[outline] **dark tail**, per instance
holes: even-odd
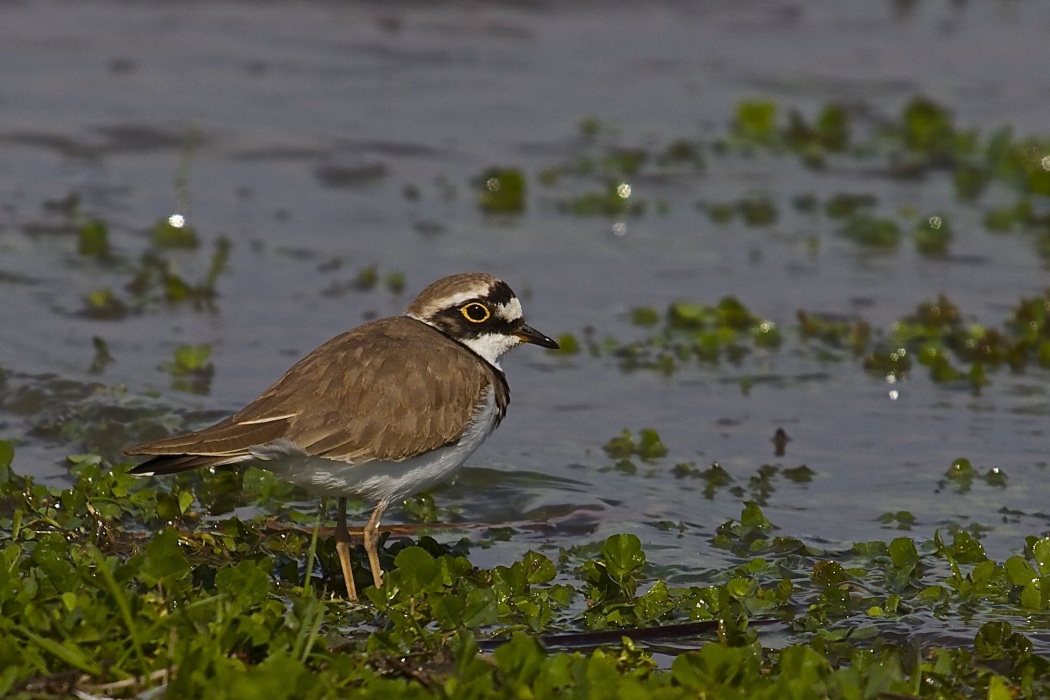
[[[227,456],[181,454],[174,454],[170,455],[157,455],[134,467],[129,473],[142,476],[155,475],[166,475],[196,469],[234,463],[241,460]]]

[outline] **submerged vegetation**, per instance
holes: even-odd
[[[874,329],[864,319],[835,317],[799,309],[796,324],[790,331],[758,316],[733,297],[726,297],[713,306],[692,302],[672,302],[663,313],[651,307],[633,308],[629,316],[631,323],[650,332],[640,339],[622,343],[611,337],[596,339],[592,333],[585,334],[585,344],[593,356],[612,356],[623,370],[648,369],[670,374],[694,364],[718,364],[724,360],[737,366],[756,353],[778,351],[788,334],[819,363],[854,358],[860,361],[865,369],[891,379],[901,379],[919,366],[926,368],[929,377],[936,383],[957,383],[977,391],[992,380],[987,371],[1006,368],[1016,373],[1031,365],[1050,369],[1050,290],[1041,297],[1021,299],[997,329],[967,321],[958,307],[943,294],[933,301],[920,303],[914,312],[898,320],[889,330]]]
[[[927,98],[917,97],[906,104],[896,118],[878,118],[863,110],[829,102],[811,120],[797,110],[785,110],[771,101],[744,101],[738,105],[727,135],[676,139],[643,148],[623,144],[620,129],[592,117],[580,123],[579,153],[564,162],[542,169],[535,177],[559,211],[576,216],[601,216],[621,220],[653,213],[666,214],[674,205],[669,198],[652,199],[654,183],[701,178],[716,167],[732,169],[775,158],[795,158],[813,174],[813,182],[820,190],[844,172],[875,173],[891,181],[946,180],[956,199],[956,207],[974,215],[965,217],[968,230],[980,226],[990,233],[1021,231],[1032,234],[1037,254],[1050,259],[1050,215],[1044,199],[1050,194],[1050,140],[1016,137],[1008,126],[986,133],[958,128],[949,109]],[[908,238],[922,256],[949,256],[955,231],[942,212],[917,212],[908,207],[890,208],[870,193],[834,193],[823,200],[811,190],[799,192],[752,191],[733,201],[700,200],[693,203],[711,222],[722,226],[738,220],[750,227],[771,227],[782,220],[786,203],[799,214],[815,217],[821,214],[836,222],[839,236],[863,249],[892,251]],[[498,169],[486,174],[478,206],[487,211],[522,212],[527,206],[523,196],[527,179],[521,169]],[[513,187],[505,187],[492,173],[513,173]],[[499,204],[506,190],[514,195],[508,204]]]

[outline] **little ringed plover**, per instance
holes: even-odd
[[[338,497],[336,547],[350,600],[358,600],[350,565],[346,511],[347,497],[354,494],[376,504],[364,529],[364,544],[376,587],[383,581],[377,550],[379,520],[388,506],[448,479],[503,420],[509,401],[509,387],[499,360],[504,353],[523,342],[557,350],[558,343],[524,323],[521,304],[507,283],[489,274],[468,273],[443,278],[425,288],[402,315],[371,321],[335,337],[302,358],[263,394],[234,415],[210,427],[129,448],[127,454],[151,456],[130,473],[141,475],[162,475],[198,468],[252,462],[315,494]]]

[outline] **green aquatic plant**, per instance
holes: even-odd
[[[860,355],[865,351],[871,341],[872,331],[871,325],[860,319],[852,319],[824,314],[812,313],[800,309],[796,314],[800,337],[803,341],[816,340],[829,347],[849,349],[854,355]]]
[[[557,352],[564,355],[574,355],[579,353],[581,349],[579,340],[572,333],[563,333],[558,335],[556,339],[559,346]]]
[[[877,199],[874,195],[863,193],[859,194],[851,193],[837,193],[826,200],[824,204],[824,213],[831,219],[847,219],[861,211],[865,211],[877,204]]]
[[[972,202],[978,199],[986,189],[990,178],[989,170],[982,165],[963,162],[957,165],[953,173],[952,180],[956,196],[960,200],[966,202]]]
[[[586,561],[582,571],[582,576],[586,585],[585,592],[591,604],[591,612],[602,608],[609,603],[617,603],[634,600],[638,584],[637,575],[645,564],[645,557],[639,537],[632,534],[613,535],[602,545],[600,558]],[[607,615],[603,620],[602,624],[609,621]]]
[[[946,177],[961,202],[974,203],[995,181],[1015,190],[1021,200],[1050,195],[1050,171],[1046,166],[1047,143],[1037,138],[1016,139],[1008,128],[986,133],[958,128],[949,108],[921,95],[909,101],[898,115],[880,118],[832,102],[822,106],[812,118],[769,99],[746,99],[737,104],[729,122],[729,134],[702,139],[673,137],[650,140],[643,146],[625,143],[622,131],[596,118],[585,120],[581,127],[582,139],[575,152],[564,161],[539,170],[538,180],[549,188],[565,187],[567,179],[588,184],[581,194],[579,186],[556,195],[554,201],[562,211],[575,216],[644,216],[650,209],[636,194],[629,202],[619,192],[624,184],[637,190],[640,182],[651,177],[687,179],[709,167],[711,154],[732,167],[750,155],[797,156],[808,168],[826,169],[830,157],[850,168],[863,161],[864,172],[891,177]],[[855,203],[834,197],[826,205],[828,216],[847,220],[842,233],[862,246],[894,249],[901,236],[899,221],[868,211],[876,195],[857,192]],[[750,225],[765,225],[775,220],[776,211],[766,199],[750,197],[734,202],[704,201],[699,206],[715,223],[723,223],[739,215]],[[1027,229],[1045,228],[1046,218],[1038,208],[1010,207],[997,202],[987,210],[989,228],[1023,225]],[[924,241],[919,244],[923,254],[942,254],[944,240]],[[815,212],[815,200],[794,198],[798,210]],[[661,198],[651,209],[664,215],[676,202]]]
[[[984,225],[987,230],[997,233],[1003,233],[1012,231],[1019,226],[1027,226],[1033,222],[1034,216],[1030,197],[1024,196],[1018,198],[1013,206],[995,207],[986,210],[984,217]]]
[[[925,368],[931,381],[979,392],[994,381],[995,372],[1004,367],[1017,372],[1032,364],[1050,368],[1050,290],[1042,297],[1022,298],[998,328],[967,321],[959,308],[945,296],[918,304],[914,312],[899,319],[888,329],[874,329],[865,320],[798,310],[796,327],[785,327],[761,318],[736,299],[728,296],[716,305],[682,301],[671,303],[664,314],[652,307],[632,308],[628,318],[634,326],[645,331],[644,336],[625,343],[610,337],[598,343],[591,332],[584,334],[591,355],[613,357],[624,372],[645,369],[671,374],[695,363],[716,363],[726,360],[742,368],[760,352],[776,352],[794,338],[813,357],[822,362],[859,358],[866,370],[895,382],[919,368]],[[750,374],[739,378],[745,392],[751,384]]]
[[[692,179],[705,168],[705,143],[691,138],[677,138],[654,144],[647,140],[644,146],[624,143],[619,129],[597,119],[587,119],[580,125],[582,139],[573,153],[560,162],[540,170],[536,179],[547,188],[560,188],[552,199],[558,210],[572,216],[601,216],[613,218],[640,217],[652,211],[662,216],[672,211],[673,203],[668,198],[650,202],[640,196],[640,183],[648,184],[655,179]]]
[[[162,362],[160,368],[174,376],[183,376],[208,370],[212,365],[208,361],[211,355],[211,344],[191,345],[182,344],[176,347],[171,361]]]
[[[851,145],[852,127],[850,117],[846,109],[839,104],[831,103],[824,106],[811,121],[797,110],[787,110],[787,121],[781,120],[782,106],[770,100],[743,100],[737,103],[730,125],[731,137],[723,147],[728,146],[732,150],[748,153],[758,149],[774,153],[787,151],[798,155],[805,166],[819,170],[826,167],[828,155],[845,153]]]
[[[892,249],[897,247],[902,237],[900,226],[892,219],[878,217],[865,213],[857,213],[848,217],[840,230],[840,234],[845,238],[861,246],[874,249]]]
[[[330,297],[338,297],[350,292],[370,292],[382,286],[391,294],[399,295],[403,292],[406,284],[406,278],[402,272],[396,271],[381,274],[379,264],[373,263],[359,268],[352,279],[334,281],[322,290],[322,295]],[[332,271],[340,269],[344,264],[342,259],[336,258],[324,264],[324,271]]]
[[[775,102],[762,100],[746,100],[738,103],[731,124],[731,130],[734,137],[742,143],[769,146],[773,145],[779,140],[778,119],[778,107]]]
[[[159,369],[171,375],[172,379],[171,387],[174,389],[191,393],[205,394],[210,390],[210,386],[214,373],[214,366],[210,361],[212,346],[206,343],[197,345],[181,344],[174,349],[172,359],[164,361],[159,365]]]
[[[649,154],[645,149],[637,148],[614,148],[604,156],[601,168],[602,171],[620,177],[632,177],[639,174],[650,158]]]
[[[158,249],[194,249],[200,246],[200,239],[195,227],[187,225],[179,218],[167,217],[156,221],[151,230],[152,244]]]
[[[932,257],[943,256],[948,252],[949,245],[953,236],[952,228],[947,219],[940,215],[933,215],[918,223],[914,232],[916,249],[923,255]]]
[[[908,102],[904,107],[898,127],[898,133],[905,147],[909,151],[926,155],[936,162],[950,162],[961,152],[967,152],[973,148],[976,136],[975,132],[961,132],[956,129],[950,110],[928,98],[918,97]]]
[[[215,243],[215,248],[203,279],[197,285],[189,282],[177,272],[172,261],[161,253],[149,252],[143,255],[131,279],[125,286],[131,299],[121,299],[111,292],[113,300],[124,313],[134,310],[139,311],[159,303],[177,304],[188,302],[197,310],[213,310],[217,292],[216,285],[228,262],[231,244],[227,237],[219,237]],[[99,301],[88,299],[89,308],[96,308]]]
[[[406,284],[406,279],[404,273],[397,271],[393,271],[385,275],[382,282],[389,292],[399,295],[405,290]]]
[[[642,216],[646,211],[647,203],[635,196],[631,187],[624,182],[608,184],[601,192],[589,192],[560,201],[559,206],[561,210],[574,216],[600,216],[613,217],[624,216],[635,217]]]
[[[841,152],[847,150],[850,145],[851,127],[849,114],[844,107],[836,103],[830,103],[823,106],[811,125],[800,113],[793,111],[790,115],[790,121],[787,132],[787,140],[797,150],[814,144],[831,152]]]
[[[651,461],[665,456],[668,452],[657,431],[650,428],[640,429],[637,440],[626,427],[620,435],[610,439],[602,448],[608,456],[618,460],[636,457],[644,461]]]
[[[723,224],[729,222],[737,215],[739,210],[734,203],[719,202],[711,203],[702,203],[698,203],[698,208],[707,213],[712,222],[719,224]]]
[[[612,128],[609,124],[604,124],[598,117],[590,116],[580,120],[577,126],[577,130],[582,137],[591,139],[597,136],[604,131],[608,131]]]
[[[88,369],[90,373],[95,374],[102,373],[105,367],[114,361],[114,359],[105,340],[98,336],[92,336],[92,343],[94,350],[94,354]]]
[[[123,318],[129,311],[127,304],[109,287],[104,287],[93,290],[85,295],[83,313],[87,316],[99,319],[113,320]]]
[[[373,290],[379,281],[378,267],[375,263],[364,267],[359,270],[353,284],[358,289],[364,291]]]
[[[1048,539],[1032,533],[1005,562],[991,559],[981,543],[981,523],[947,523],[935,539],[896,537],[891,542],[822,543],[774,525],[775,490],[802,489],[813,474],[807,466],[699,467],[668,452],[655,430],[625,433],[606,444],[649,468],[648,477],[669,479],[707,499],[746,501],[739,516],[726,522],[624,521],[627,534],[573,530],[573,547],[559,548],[543,538],[522,542],[526,527],[507,525],[425,533],[416,524],[451,518],[424,495],[406,505],[409,527],[384,532],[382,556],[392,578],[361,607],[338,598],[339,572],[331,540],[317,531],[317,513],[299,511],[301,493],[256,468],[188,474],[161,484],[134,479],[96,454],[76,455],[68,479],[51,486],[13,472],[13,444],[0,440],[0,696],[49,697],[77,692],[97,696],[486,697],[1040,697],[1050,692],[1042,615],[1047,608]],[[1027,238],[1046,254],[1046,144],[1006,133],[972,134],[959,130],[946,109],[929,100],[909,105],[890,129],[872,137],[864,117],[830,105],[812,121],[772,102],[739,110],[738,143],[720,149],[716,140],[656,136],[642,148],[603,122],[582,125],[579,151],[540,176],[558,202],[597,192],[596,216],[627,217],[630,212],[603,208],[602,198],[632,179],[632,201],[661,177],[694,177],[700,169],[789,153],[811,166],[857,167],[868,177],[920,176],[954,189],[963,210],[981,197],[989,224]],[[884,329],[860,319],[800,309],[796,320],[775,323],[736,299],[691,300],[630,311],[626,341],[584,329],[577,346],[624,368],[672,372],[728,364],[741,385],[758,382],[781,357],[870,363],[874,378],[918,372],[948,387],[975,390],[1008,374],[1050,365],[1049,296],[1036,294],[1019,302],[1001,318],[978,319],[944,297],[924,302]],[[155,246],[148,259],[120,261],[123,240],[109,248],[106,266],[133,280],[101,279],[84,312],[114,318],[183,302],[210,309],[230,245],[220,243],[200,284],[185,272],[208,260]],[[860,216],[894,223],[927,256],[947,255],[954,240],[903,213],[884,218],[885,198],[856,193],[827,199],[802,194],[792,201],[815,231],[850,225]],[[1005,493],[1006,471],[959,458],[937,484],[946,498]],[[758,225],[791,218],[774,195],[705,205],[705,212]],[[655,529],[693,538],[684,560],[668,567],[665,553],[646,536]],[[882,526],[910,535],[932,519],[918,508],[881,515]],[[506,541],[513,544],[492,569],[476,551]],[[55,230],[82,242],[75,217]],[[104,366],[109,352],[96,342],[93,365]],[[62,431],[81,430],[79,418],[62,422]],[[54,217],[79,205],[57,201]],[[370,286],[394,286],[377,272]],[[277,513],[288,528],[268,522]]]
[[[660,312],[656,309],[651,307],[638,307],[630,310],[630,320],[634,325],[643,326],[655,326],[660,322],[661,318]]]
[[[683,138],[671,141],[660,151],[655,155],[655,161],[658,165],[666,167],[681,164],[690,165],[697,169],[702,169],[705,164],[702,145],[697,141]]]
[[[737,364],[754,349],[776,349],[784,340],[776,323],[758,318],[735,297],[726,297],[714,305],[683,301],[671,303],[663,314],[650,307],[639,307],[630,312],[631,322],[650,331],[650,335],[642,339],[622,344],[611,340],[603,346],[592,345],[592,350],[599,354],[611,354],[616,357],[624,370],[643,368],[672,373],[683,364],[693,360],[709,363],[716,363],[724,359]]]
[[[916,521],[916,517],[910,511],[899,511],[895,512],[887,512],[878,517],[878,521],[886,526],[892,526],[896,529],[901,530],[911,530]],[[909,540],[902,540],[911,544],[911,551],[914,551],[914,544]],[[894,562],[897,563],[898,557],[894,556]],[[914,557],[917,559],[917,552]]]
[[[109,256],[110,250],[107,225],[99,219],[92,219],[81,224],[78,229],[78,251],[79,255],[103,258]]]
[[[478,197],[478,206],[487,213],[500,214],[519,214],[525,211],[526,203],[526,179],[521,170],[514,168],[502,168],[494,167],[488,169],[476,178],[474,182]]]
[[[767,195],[752,195],[730,203],[709,203],[701,202],[697,205],[700,210],[705,211],[714,223],[726,223],[739,215],[746,225],[755,227],[770,225],[776,222],[779,216],[778,208]]]
[[[14,445],[0,439],[0,610],[0,692],[11,697],[45,697],[67,691],[130,697],[147,693],[189,696],[249,693],[295,697],[388,696],[490,698],[540,694],[591,693],[690,698],[700,694],[777,698],[832,692],[848,697],[888,691],[914,697],[1032,695],[1050,692],[1050,661],[1027,633],[1039,627],[1031,616],[1049,608],[1050,538],[1030,537],[1021,552],[1001,563],[990,559],[976,538],[963,530],[925,542],[904,537],[825,550],[781,532],[754,501],[744,503],[739,517],[717,527],[710,544],[733,558],[691,585],[661,580],[641,536],[624,532],[562,550],[556,560],[534,551],[488,570],[475,567],[467,550],[443,545],[429,537],[387,539],[382,552],[392,566],[382,589],[368,588],[368,604],[354,606],[331,596],[326,567],[333,565],[328,538],[318,536],[316,515],[304,516],[303,526],[269,531],[264,513],[252,523],[198,517],[219,474],[194,474],[159,485],[127,475],[128,465],[104,465],[96,455],[76,457],[70,484],[47,487],[14,471]],[[900,641],[921,609],[973,640],[949,646],[932,641]],[[251,469],[242,473],[240,496],[295,513],[269,473]]]

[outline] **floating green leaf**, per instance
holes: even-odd
[[[108,227],[102,220],[92,219],[82,224],[78,229],[78,251],[80,255],[99,257],[104,257],[109,254]]]
[[[201,244],[195,228],[184,224],[181,219],[168,217],[157,221],[152,228],[152,241],[154,246],[163,249],[195,249]]]
[[[151,539],[145,549],[139,575],[143,582],[151,586],[168,583],[186,576],[190,571],[190,565],[180,546],[177,531],[165,529]]]
[[[490,168],[480,175],[476,180],[479,193],[479,205],[481,209],[489,213],[508,214],[517,214],[525,211],[526,201],[526,178],[520,170],[512,168]]]

